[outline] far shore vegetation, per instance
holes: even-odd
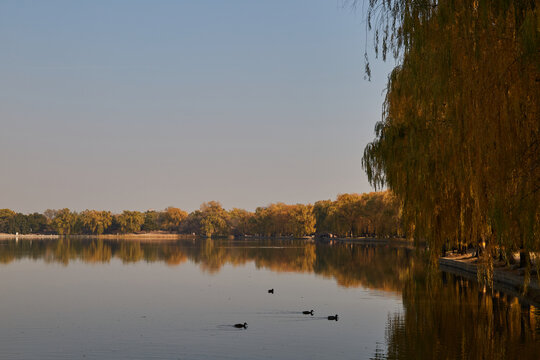
[[[401,209],[400,204],[392,193],[386,191],[361,194],[340,194],[335,201],[327,200],[318,201],[313,204],[294,204],[274,203],[264,207],[259,207],[253,212],[236,208],[225,210],[218,201],[205,202],[196,210],[190,213],[175,207],[169,207],[161,211],[151,210],[145,212],[125,210],[117,215],[109,211],[87,210],[76,212],[66,208],[57,210],[47,210],[43,213],[21,214],[9,209],[0,209],[0,233],[15,234],[99,235],[106,234],[128,234],[158,231],[177,234],[191,234],[208,237],[239,236],[248,235],[270,237],[292,236],[297,238],[311,235],[349,237],[369,236],[386,237],[394,237],[401,236]]]

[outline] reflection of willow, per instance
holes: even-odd
[[[59,262],[65,265],[67,265],[70,261],[76,257],[76,250],[72,248],[71,242],[69,238],[63,238],[59,240],[54,248],[48,249],[45,259],[48,262]]]
[[[141,248],[140,242],[122,242],[118,251],[115,255],[121,259],[124,263],[137,262],[144,259],[144,252]]]
[[[36,241],[0,241],[0,262],[6,263],[25,258],[68,264],[72,259],[88,263],[108,262],[115,258],[127,263],[143,261],[150,262],[163,261],[170,265],[177,265],[189,260],[198,265],[205,271],[217,273],[225,264],[240,265],[253,262],[257,268],[265,268],[274,271],[299,272],[311,272],[335,279],[342,286],[362,286],[371,288],[402,292],[404,312],[389,316],[387,327],[387,348],[378,350],[374,357],[382,359],[454,359],[459,358],[476,359],[537,358],[540,348],[540,314],[537,309],[521,306],[516,299],[499,293],[490,295],[476,284],[448,274],[442,274],[432,267],[420,252],[406,248],[351,244],[326,245],[287,240],[236,241],[232,240],[205,240],[156,243],[149,242],[67,239]]]
[[[460,277],[448,274],[426,272],[418,272],[403,288],[404,312],[389,316],[386,330],[387,347],[385,351],[378,349],[374,358],[381,359],[537,359],[540,352],[540,315],[535,308],[520,304],[516,298],[497,292],[491,294],[474,282],[467,281]]]
[[[359,246],[351,244],[345,244],[332,247],[332,251],[325,251],[326,249],[319,247],[317,254],[317,260],[315,268],[315,272],[331,277],[334,277],[340,285],[347,287],[354,286],[361,286],[380,289],[391,291],[400,291],[403,283],[409,279],[411,272],[415,267],[417,256],[416,252],[405,248],[385,248],[378,246],[371,245],[365,246]]]
[[[86,262],[93,263],[106,263],[110,261],[112,256],[112,252],[110,246],[108,246],[100,239],[91,242],[88,247],[83,248],[81,255],[81,259]]]
[[[410,276],[411,268],[414,268],[414,251],[403,248],[352,245],[348,244],[331,245],[310,243],[288,240],[251,240],[247,241],[202,239],[195,241],[183,241],[158,243],[148,242],[64,238],[58,240],[36,241],[10,241],[0,242],[0,262],[7,263],[20,258],[44,259],[48,262],[59,262],[66,265],[72,260],[78,260],[88,263],[97,263],[108,262],[115,258],[127,263],[143,261],[149,262],[162,261],[170,265],[177,265],[189,260],[199,265],[203,271],[218,272],[226,263],[235,266],[253,262],[256,267],[282,272],[301,272],[314,273],[333,278],[342,286],[363,286],[394,291],[399,291],[404,283]]]
[[[224,264],[243,265],[251,261],[255,262],[256,268],[266,268],[275,271],[287,271],[300,272],[313,271],[313,267],[315,248],[315,244],[303,244],[293,246],[289,246],[292,242],[265,240],[259,241],[255,244],[251,242],[218,241],[208,238],[201,241],[194,246],[185,248],[189,258],[200,265],[203,270],[213,273],[219,271]]]

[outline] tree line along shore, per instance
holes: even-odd
[[[348,237],[368,236],[387,237],[401,236],[401,209],[399,201],[390,191],[359,194],[342,194],[337,196],[336,200],[326,200],[318,201],[313,204],[295,204],[273,203],[267,206],[259,207],[253,212],[237,208],[227,210],[217,201],[204,202],[198,210],[189,213],[179,208],[169,207],[161,211],[151,210],[143,212],[126,210],[116,215],[110,211],[95,210],[73,211],[67,208],[55,210],[49,209],[42,213],[22,214],[9,209],[0,209],[0,233],[13,234],[99,235],[106,234],[129,234],[158,231],[176,234],[191,234],[208,237],[217,236],[242,236],[247,235],[271,237],[289,236],[300,237],[312,235]]]

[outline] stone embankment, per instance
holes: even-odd
[[[518,270],[513,270],[501,267],[495,267],[493,271],[493,287],[518,297],[526,302],[536,306],[540,306],[540,286],[536,275],[530,275],[530,283],[524,295],[523,289],[524,279],[523,272]],[[464,256],[442,257],[439,260],[440,269],[445,271],[459,274],[474,280],[478,280],[477,271],[477,259],[469,255],[462,255]]]

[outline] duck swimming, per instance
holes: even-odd
[[[272,289],[274,288],[270,289],[269,288],[268,293],[274,294],[274,289]]]
[[[328,316],[327,319],[329,320],[333,320],[338,321],[338,316],[337,314],[334,316]]]
[[[311,311],[302,311],[302,314],[309,315],[313,316],[314,310],[309,310]]]
[[[239,323],[234,325],[234,327],[239,328],[247,328],[247,324],[248,325],[245,321],[243,324]]]

